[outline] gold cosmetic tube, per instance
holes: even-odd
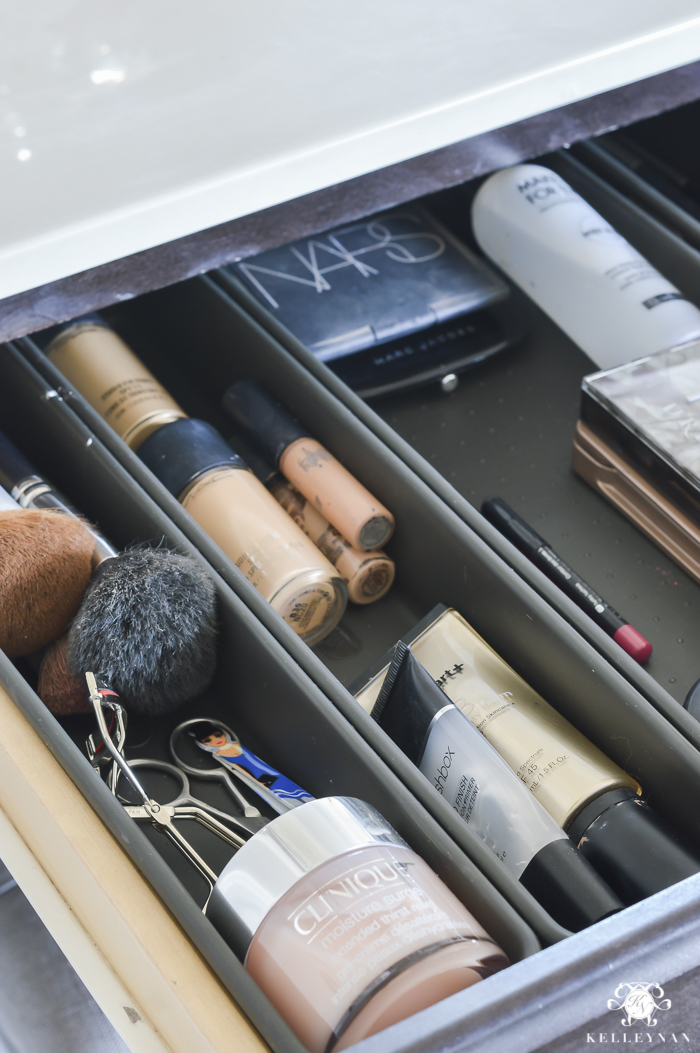
[[[607,757],[556,711],[502,660],[454,609],[446,609],[410,642],[414,654],[449,697],[484,735],[554,819],[566,830],[585,805],[609,790],[626,789],[640,795],[640,785]],[[366,711],[371,711],[388,669],[388,664],[354,695]]]
[[[347,595],[346,586],[337,572],[212,426],[188,417],[164,426],[147,438],[139,449],[139,456],[196,521],[219,546],[245,577],[302,638],[312,646],[334,628],[345,610]]]
[[[231,385],[225,393],[222,405],[237,424],[253,441],[261,452],[356,549],[377,550],[389,540],[394,528],[393,516],[332,454],[307,432],[299,422],[256,381],[242,380]]]
[[[187,416],[157,380],[116,333],[96,317],[78,320],[60,332],[46,348],[47,356],[77,390],[134,451],[157,428]]]
[[[353,547],[321,514],[308,500],[280,476],[267,486],[271,493],[287,513],[336,569],[346,582],[350,601],[359,604],[367,604],[380,599],[387,593],[393,582],[395,574],[395,563],[381,550],[363,551]]]

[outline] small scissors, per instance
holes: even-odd
[[[87,672],[86,678],[93,706],[105,747],[112,758],[115,768],[110,774],[110,785],[114,785],[115,797],[120,772],[141,800],[141,805],[128,805],[121,799],[127,813],[132,819],[149,821],[173,841],[208,883],[211,895],[218,876],[173,824],[176,819],[194,819],[231,846],[237,849],[243,846],[247,839],[235,833],[215,816],[221,816],[229,823],[241,827],[249,836],[253,831],[242,821],[192,797],[189,792],[189,782],[185,774],[167,762],[145,759],[127,762],[120,749],[113,742],[104,715],[104,708],[112,710],[118,717],[119,736],[122,740],[123,715],[119,704],[104,696],[99,690],[93,673]],[[181,794],[168,804],[161,804],[149,797],[133,770],[134,767],[151,768],[173,775],[181,782]],[[202,910],[206,910],[209,897]],[[260,819],[260,825],[264,825],[265,820]]]
[[[170,752],[176,764],[182,771],[198,778],[216,780],[223,784],[236,801],[242,800],[252,812],[243,809],[245,815],[261,815],[257,809],[248,804],[236,786],[234,777],[261,798],[278,814],[282,814],[290,809],[291,805],[278,797],[267,787],[249,775],[238,766],[229,764],[213,755],[218,767],[212,768],[196,767],[184,761],[177,751],[176,745],[180,737],[190,726],[208,722],[214,727],[223,729],[236,744],[241,742],[233,730],[221,721],[208,718],[198,717],[183,722],[173,730],[170,740]]]

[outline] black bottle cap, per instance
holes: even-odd
[[[634,903],[700,871],[700,853],[678,832],[671,827],[646,803],[628,793],[615,801],[613,792],[604,795],[583,811],[581,821],[577,817],[569,833],[578,843],[578,848],[626,905]],[[591,815],[597,811],[597,816],[583,829],[585,814]],[[601,812],[600,802],[608,805]]]
[[[183,418],[162,426],[152,433],[138,448],[138,456],[172,494],[178,498],[191,481],[203,473],[218,467],[248,468],[242,458],[227,444],[214,427],[203,421],[190,418]]]
[[[277,467],[281,456],[286,448],[298,439],[308,437],[310,432],[303,429],[297,420],[257,382],[252,380],[242,380],[231,385],[224,394],[222,402],[223,407],[241,429],[251,436],[262,452]]]
[[[534,856],[520,877],[522,884],[558,923],[573,931],[578,931],[622,909],[624,904],[576,847],[569,838],[560,838],[549,843]]]
[[[512,509],[499,496],[484,501],[481,508],[482,515],[490,522],[525,555],[530,557],[542,547],[547,547],[547,542],[539,535]]]
[[[105,328],[111,328],[102,316],[98,312],[93,312],[70,320],[60,324],[35,333],[29,334],[30,338],[42,351],[47,349],[52,342],[64,332],[77,326],[85,325],[88,326],[99,326]]]
[[[437,714],[453,704],[413,654],[405,643],[399,642],[396,646],[393,659],[371,713],[372,717],[414,764],[419,764],[426,746],[426,737],[432,721]]]
[[[37,471],[24,455],[4,433],[0,431],[0,485],[9,492],[17,485],[28,478],[38,476]]]

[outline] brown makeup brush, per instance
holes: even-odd
[[[91,577],[94,540],[88,528],[80,521],[53,511],[16,509],[0,512],[0,646],[10,658],[25,656],[47,645],[64,633],[78,610]]]
[[[44,653],[39,670],[37,693],[41,700],[54,715],[61,716],[92,712],[92,705],[84,684],[69,669],[67,658],[67,633],[51,644]]]
[[[64,524],[78,523],[90,532],[95,571],[92,578],[84,579],[77,602],[72,605],[69,620],[75,616],[69,632],[44,654],[39,674],[38,695],[57,716],[86,711],[84,674],[90,669],[106,679],[132,709],[153,714],[166,712],[205,690],[214,674],[217,625],[215,589],[210,575],[193,559],[161,547],[139,546],[121,553],[94,527],[83,522],[78,511],[39,472],[7,436],[0,432],[0,483],[22,507],[56,508]],[[50,641],[65,631],[69,622],[65,620]]]

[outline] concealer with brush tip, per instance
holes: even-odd
[[[32,338],[76,389],[132,449],[136,450],[151,432],[164,425],[187,415],[126,344],[99,314],[90,314],[43,333],[34,334]]]
[[[169,424],[150,435],[138,451],[140,458],[233,562],[237,568],[306,643],[312,645],[324,638],[338,624],[348,600],[346,586],[336,570],[291,519],[249,469],[244,460],[231,448],[211,425],[199,420],[187,419]]]
[[[242,380],[231,385],[224,395],[223,406],[242,430],[251,437],[264,454],[298,491],[303,494],[352,546],[364,550],[378,549],[388,541],[394,530],[394,517],[373,495],[278,402],[272,398],[260,384],[251,380]]]
[[[353,547],[303,495],[298,491],[251,445],[243,437],[237,437],[236,444],[249,467],[294,521],[336,569],[346,582],[349,601],[360,605],[374,602],[382,598],[392,586],[395,575],[395,564],[382,550],[364,551]]]

